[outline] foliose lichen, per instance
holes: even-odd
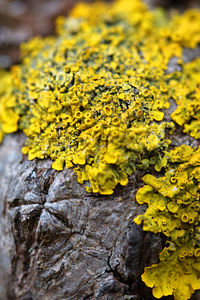
[[[166,237],[166,242],[165,247],[160,254],[160,263],[151,266],[146,268],[142,278],[146,285],[153,288],[153,294],[157,299],[163,296],[174,295],[175,300],[181,300],[190,299],[191,295],[196,289],[200,289],[200,194],[200,147],[196,150],[186,145],[183,145],[178,147],[166,154],[168,162],[164,176],[157,178],[150,174],[145,175],[143,179],[145,184],[138,192],[136,198],[139,204],[147,203],[148,207],[144,215],[140,215],[135,218],[136,224],[143,224],[143,229],[149,231],[156,233],[163,233]]]
[[[197,139],[200,138],[200,57],[185,64],[183,57],[183,48],[194,49],[200,42],[200,12],[196,10],[189,10],[182,14],[174,13],[171,16],[159,9],[152,11],[140,0],[118,0],[111,4],[99,3],[77,5],[68,18],[60,17],[57,21],[57,37],[35,38],[21,46],[21,64],[12,68],[10,72],[0,71],[1,84],[0,89],[0,142],[5,134],[21,130],[27,135],[26,145],[22,149],[23,154],[27,154],[30,160],[36,158],[40,159],[51,158],[53,168],[57,170],[73,167],[77,175],[78,182],[86,184],[86,191],[103,194],[112,194],[116,184],[126,185],[130,174],[139,168],[147,170],[151,164],[158,171],[165,167],[166,172],[164,178],[157,178],[149,174],[144,177],[145,186],[138,191],[137,197],[138,203],[148,203],[148,208],[144,216],[137,217],[135,221],[143,226],[144,230],[164,233],[168,238],[168,244],[160,255],[161,263],[147,268],[142,278],[148,286],[152,286],[155,297],[172,294],[178,299],[188,299],[193,291],[199,288],[198,233],[198,210],[199,200],[198,163],[199,151],[185,146],[169,151],[170,135],[176,127],[182,126],[184,132]],[[171,120],[164,118],[172,99],[176,104],[176,109],[171,115]],[[169,72],[170,59],[176,58],[179,69]],[[180,284],[186,288],[180,290]]]

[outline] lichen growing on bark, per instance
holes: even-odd
[[[195,47],[200,40],[198,29],[200,22],[196,11],[187,12],[182,16],[175,15],[172,19],[168,19],[157,12],[152,12],[140,1],[118,1],[111,5],[101,3],[92,5],[81,4],[75,7],[69,18],[59,18],[57,24],[58,37],[35,38],[22,46],[22,65],[14,67],[7,76],[10,81],[3,89],[1,99],[1,136],[18,128],[24,131],[28,138],[25,146],[22,150],[24,154],[28,154],[29,159],[50,157],[54,161],[52,167],[58,170],[62,170],[64,165],[68,168],[73,166],[80,183],[87,182],[87,191],[105,194],[111,194],[118,183],[125,185],[128,181],[128,175],[134,172],[136,168],[148,168],[149,164],[155,164],[159,170],[160,155],[168,146],[170,141],[165,138],[165,129],[173,128],[174,124],[163,122],[164,112],[170,105],[168,99],[173,96],[178,106],[172,117],[179,125],[185,117],[188,122],[192,116],[193,120],[190,125],[185,124],[185,130],[190,132],[194,136],[198,135],[198,107],[197,86],[198,76],[193,76],[196,64],[192,63],[185,67],[181,58],[183,46],[190,47]],[[170,58],[176,55],[179,59],[179,64],[183,66],[183,72],[166,73]],[[189,92],[191,96],[190,107],[195,108],[185,113],[182,105]],[[185,36],[185,31],[192,20],[194,24]],[[8,103],[7,98],[13,98],[8,107],[3,103]],[[178,83],[179,89],[175,89]]]
[[[173,294],[176,300],[182,300],[189,299],[194,290],[200,289],[200,204],[199,200],[200,194],[200,148],[196,150],[186,145],[182,145],[167,153],[168,165],[164,177],[157,178],[149,174],[145,175],[143,179],[145,184],[138,192],[136,198],[140,204],[146,203],[148,207],[144,215],[140,215],[135,218],[136,224],[143,224],[143,229],[149,231],[156,233],[163,233],[167,238],[165,247],[160,254],[160,263],[146,268],[142,278],[148,287],[153,288],[153,293],[156,298]]]
[[[158,172],[164,167],[168,170],[173,162],[176,174],[177,162],[170,161],[174,155],[167,150],[170,142],[169,136],[177,126],[183,126],[183,131],[196,138],[200,138],[200,58],[186,64],[183,60],[183,51],[184,47],[194,49],[200,42],[200,11],[190,10],[181,15],[176,13],[170,16],[159,10],[150,11],[142,1],[118,0],[111,4],[98,3],[90,5],[84,4],[77,5],[68,18],[60,17],[57,22],[57,37],[35,38],[21,46],[22,63],[13,67],[10,72],[1,71],[0,104],[0,142],[5,134],[19,130],[23,131],[27,137],[26,145],[22,149],[23,154],[27,154],[30,160],[35,158],[44,159],[49,157],[53,160],[52,167],[57,170],[63,170],[64,166],[74,168],[79,183],[86,183],[86,191],[103,194],[112,194],[116,184],[126,185],[129,177],[137,168],[148,169],[152,164]],[[149,206],[145,216],[136,218],[138,223],[143,222],[144,229],[162,233],[171,237],[170,228],[175,228],[182,233],[182,226],[194,226],[173,215],[173,211],[180,208],[184,215],[195,222],[198,215],[196,211],[182,204],[177,207],[176,200],[180,187],[168,180],[169,176],[166,172],[166,177],[157,179],[151,175],[146,175],[145,179],[149,184],[138,191],[139,202],[147,202]],[[157,277],[148,281],[147,275],[154,266],[142,276],[147,285],[154,287],[154,294],[157,298],[167,294],[177,293],[177,289],[170,283],[168,289],[155,291],[154,283],[160,282],[156,271],[152,274]],[[171,115],[171,120],[166,122],[164,116],[169,107],[171,98],[178,105]],[[178,71],[168,72],[169,61],[176,56]],[[186,299],[199,285],[188,286],[188,281],[184,279],[188,289],[181,298]],[[188,198],[193,197],[193,191],[186,186]],[[174,220],[169,223],[163,224],[163,220],[170,217]],[[172,262],[179,260],[178,249]],[[164,219],[159,219],[159,213],[165,211]],[[188,149],[191,158],[194,152],[200,150]],[[156,267],[161,272],[163,260],[161,255],[161,264]],[[147,220],[155,218],[151,228]],[[200,199],[195,195],[196,203]],[[170,274],[162,272],[163,276]]]

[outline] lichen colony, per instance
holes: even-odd
[[[200,150],[183,145],[174,149],[169,149],[171,135],[178,126],[182,126],[183,132],[197,139],[200,139],[200,57],[185,63],[182,52],[186,48],[194,49],[200,42],[200,10],[189,10],[181,15],[174,12],[171,16],[158,9],[151,11],[141,0],[118,0],[111,4],[98,3],[94,4],[80,4],[75,7],[68,18],[60,17],[57,21],[57,36],[42,38],[36,37],[21,46],[21,64],[13,67],[9,72],[0,70],[0,142],[4,135],[21,129],[28,138],[22,150],[23,154],[28,154],[29,160],[51,158],[53,168],[57,170],[74,167],[78,182],[85,185],[87,191],[107,195],[112,194],[116,184],[127,185],[129,175],[139,169],[148,170],[151,165],[159,173],[157,178],[150,174],[145,174],[144,181],[145,185],[137,193],[138,204],[147,203],[148,207],[144,216],[136,216],[135,223],[143,225],[143,229],[157,233],[162,232],[167,238],[166,246],[160,255],[160,263],[146,268],[142,278],[147,286],[152,287],[154,296],[158,298],[173,294],[176,300],[189,299],[193,291],[200,288]],[[165,117],[172,101],[177,105],[170,118]],[[170,61],[176,57],[178,69],[169,72]],[[159,175],[161,169],[164,176]]]

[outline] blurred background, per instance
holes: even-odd
[[[19,44],[24,41],[35,35],[40,35],[45,36],[54,33],[54,24],[55,18],[59,15],[67,15],[70,10],[79,0],[0,0],[0,67],[8,68],[13,64],[19,62]],[[189,7],[200,6],[200,0],[144,0],[151,6],[162,6],[168,8],[175,8],[182,10]],[[86,2],[92,3],[92,0],[86,0]]]

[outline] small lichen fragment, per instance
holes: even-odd
[[[155,298],[159,298],[170,295],[174,294],[174,299],[184,300],[189,299],[195,290],[200,289],[200,280],[199,276],[200,268],[200,260],[195,257],[192,253],[192,248],[180,248],[177,250],[169,251],[169,249],[164,249],[160,256],[161,262],[157,265],[153,265],[150,267],[145,268],[145,272],[142,276],[142,280],[146,283],[147,286],[153,288],[153,294]],[[163,254],[164,258],[161,258]]]
[[[14,112],[14,108],[16,104],[16,99],[13,94],[12,83],[12,79],[11,75],[7,72],[2,70],[0,70],[0,82],[1,80],[0,89],[0,138],[0,142],[2,142],[2,140],[5,134],[13,132],[17,130],[18,129],[18,125],[19,115]]]
[[[142,224],[144,230],[156,233],[163,233],[167,238],[165,247],[160,254],[160,263],[151,266],[146,268],[142,278],[146,285],[153,288],[153,295],[157,298],[174,294],[174,300],[185,300],[189,299],[196,289],[200,289],[200,205],[199,201],[200,193],[200,147],[196,150],[186,145],[183,145],[172,150],[168,154],[168,163],[164,177],[157,178],[149,174],[143,178],[145,184],[138,192],[136,198],[139,204],[147,203],[148,207],[144,215],[139,215],[134,219],[137,224]]]

